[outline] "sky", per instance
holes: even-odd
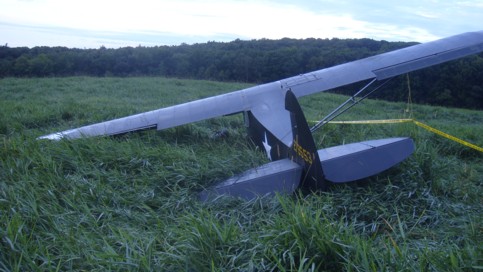
[[[425,42],[465,32],[483,30],[483,0],[286,0],[133,0],[129,1],[119,0],[0,0],[0,45],[8,45],[9,47],[62,46],[73,48],[98,48],[102,46],[110,48],[171,45],[202,43],[210,41],[227,42],[237,39],[246,40],[256,39],[307,38],[369,38],[377,40]]]

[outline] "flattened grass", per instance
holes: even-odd
[[[439,137],[410,124],[361,126],[351,125],[328,125],[314,134],[318,147],[382,137],[412,136],[416,143],[416,153],[395,168],[357,183],[332,186],[329,191],[303,195],[267,197],[247,202],[229,198],[206,204],[200,203],[196,196],[202,188],[266,161],[263,154],[255,150],[246,136],[241,116],[224,117],[159,132],[147,131],[120,136],[55,142],[34,140],[37,136],[108,119],[123,116],[247,87],[249,85],[159,78],[73,78],[20,79],[6,78],[0,80],[0,271],[96,270],[137,271],[155,270],[174,271],[218,271],[222,270],[279,271],[468,271],[481,269],[483,261],[481,203],[483,173],[482,154]],[[483,146],[483,112],[414,105],[414,118],[478,145]],[[341,117],[347,120],[405,118],[405,104],[379,101],[367,101]],[[309,119],[319,119],[346,98],[337,95],[319,94],[300,100]],[[227,130],[230,136],[226,138],[215,137],[220,130]]]

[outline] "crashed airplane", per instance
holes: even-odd
[[[161,130],[211,118],[238,113],[242,113],[250,136],[259,148],[265,151],[271,162],[240,174],[203,191],[200,195],[202,201],[220,195],[230,195],[247,199],[276,192],[290,193],[299,188],[306,190],[324,190],[331,184],[359,180],[379,173],[399,163],[412,154],[415,148],[412,139],[405,137],[372,140],[348,144],[317,150],[311,133],[345,110],[346,106],[355,104],[358,98],[363,99],[383,85],[390,79],[399,75],[470,55],[483,52],[483,31],[461,34],[438,40],[401,49],[324,69],[237,91],[104,122],[42,136],[38,139],[60,140],[86,137],[116,135],[140,130],[151,129]],[[368,84],[314,127],[309,127],[297,99],[304,96],[329,90],[346,85],[367,80]]]

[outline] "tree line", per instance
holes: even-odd
[[[61,47],[20,47],[12,48],[7,45],[0,47],[0,77],[106,76],[158,76],[258,83],[268,82],[374,55],[412,45],[416,43],[377,41],[369,39],[285,39],[276,40],[265,39],[244,41],[240,40],[229,42],[210,42],[190,45],[182,44],[178,46],[128,47],[113,49],[102,47],[98,49],[81,49]],[[466,108],[483,109],[483,54],[481,54],[411,73],[412,98],[414,102]],[[405,78],[400,77],[376,96],[382,99],[401,101],[407,97],[407,86]],[[339,92],[346,93],[354,89],[342,88]]]

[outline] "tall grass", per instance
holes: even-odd
[[[246,137],[241,116],[224,117],[163,131],[147,131],[120,136],[55,142],[34,140],[39,135],[248,87],[243,84],[156,78],[73,78],[20,79],[6,78],[0,80],[0,271],[106,271],[223,271],[227,270],[268,271],[469,271],[483,269],[481,200],[483,176],[482,154],[409,124],[373,125],[328,125],[314,135],[319,148],[332,145],[381,137],[412,136],[416,143],[416,152],[399,166],[374,177],[356,183],[333,186],[326,192],[265,197],[251,201],[223,198],[211,203],[199,203],[196,195],[203,188],[266,161]],[[414,118],[478,145],[483,146],[483,112],[414,105]],[[342,116],[345,120],[404,118],[406,104],[369,100]],[[301,100],[309,120],[319,119],[346,98],[331,94],[318,94]],[[229,138],[214,137],[219,130],[228,130]]]

